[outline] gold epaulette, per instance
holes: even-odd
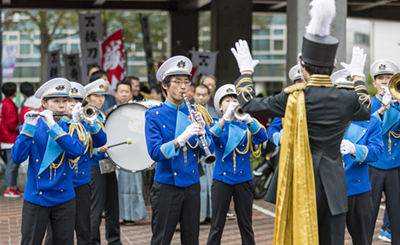
[[[307,85],[303,83],[300,83],[296,84],[286,87],[284,90],[285,93],[288,94],[292,93],[297,91],[304,90],[306,86]]]
[[[209,114],[206,108],[201,105],[198,104],[194,106],[194,107],[196,111],[196,112],[200,112],[202,115],[208,128],[209,130],[210,128],[210,124],[214,123],[212,118]]]

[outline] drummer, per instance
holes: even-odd
[[[99,148],[96,148],[93,158],[89,159],[91,167],[91,177],[90,186],[92,191],[91,200],[91,236],[92,244],[101,244],[100,227],[103,211],[105,212],[106,228],[106,239],[109,244],[114,244],[116,245],[121,244],[120,236],[118,190],[118,186],[115,171],[103,174],[100,171],[100,164],[104,164],[104,152],[108,149],[105,145]],[[104,89],[105,81],[102,79],[98,79],[85,86],[85,89],[88,94],[85,99],[89,104],[93,104],[100,109],[104,103],[106,91]],[[103,123],[105,116],[101,112],[95,122]]]

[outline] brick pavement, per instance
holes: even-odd
[[[1,195],[0,198],[0,245],[4,244],[15,245],[20,243],[20,229],[23,198],[6,198]],[[121,239],[123,244],[133,244],[137,245],[146,244],[150,244],[151,234],[151,227],[150,220],[137,222],[136,226],[121,226]],[[272,244],[273,238],[274,218],[260,211],[253,209],[253,227],[257,244]],[[227,220],[221,244],[241,245],[240,233],[237,227],[237,220]],[[383,214],[383,210],[381,210],[375,231],[373,245],[384,244],[388,244],[377,239],[382,222]],[[208,233],[211,226],[203,225],[200,228],[200,245],[206,244]],[[258,200],[253,203],[262,208],[273,212],[275,208],[274,205]],[[179,232],[176,232],[174,236],[171,244],[176,245],[180,244]],[[346,244],[352,244],[351,239],[346,231]],[[104,238],[104,219],[101,228],[103,240]],[[147,205],[147,209],[150,217],[151,217],[151,212],[150,205]],[[102,244],[107,244],[104,239]],[[233,205],[232,206],[232,210],[234,210]]]

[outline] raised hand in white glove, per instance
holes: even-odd
[[[248,125],[252,123],[253,122],[253,118],[248,114],[247,113],[244,119],[243,119],[246,123]]]
[[[53,112],[49,110],[43,110],[45,111],[41,112],[41,116],[43,120],[47,125],[50,129],[54,126],[55,122],[54,118],[53,117]]]
[[[239,41],[235,43],[236,49],[231,47],[231,51],[235,57],[237,61],[240,72],[247,71],[255,72],[254,71],[254,67],[260,62],[257,60],[253,60],[253,59],[246,40],[239,40]]]
[[[177,137],[177,142],[178,142],[180,146],[184,146],[187,141],[194,135],[197,135],[200,131],[200,126],[198,123],[194,123],[190,125],[189,125],[182,134]]]
[[[363,49],[357,46],[354,46],[353,49],[352,57],[350,65],[343,62],[339,63],[351,74],[352,77],[356,76],[360,76],[364,78],[365,81],[364,68],[364,67],[366,59],[366,54],[365,54]]]
[[[74,107],[72,111],[72,117],[74,121],[74,122],[78,123],[78,122],[82,121],[83,117],[81,111],[82,105],[81,103],[77,103]]]
[[[389,89],[385,86],[380,87],[385,91],[385,93],[382,98],[382,101],[384,105],[387,105],[385,106],[388,110],[390,108],[390,104],[394,104],[395,103],[391,100],[393,99],[391,94],[390,93]]]
[[[340,152],[345,155],[348,154],[350,154],[355,155],[356,153],[356,149],[354,144],[348,140],[343,139],[340,146]]]
[[[223,119],[224,119],[229,122],[230,121],[231,121],[234,114],[234,111],[235,107],[239,104],[232,102],[230,102],[226,111],[224,115],[223,114]]]
[[[38,114],[38,112],[34,110],[30,110],[32,111],[27,112],[24,116],[25,121],[27,124],[36,125],[38,120],[40,117],[39,115],[35,116],[30,116],[28,115],[34,114]]]

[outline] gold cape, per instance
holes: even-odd
[[[312,159],[309,142],[305,104],[305,98],[304,91],[300,90],[289,94],[285,114],[283,138],[280,155],[277,196],[275,225],[273,245],[315,245],[319,243],[318,236],[318,225],[314,176]]]

